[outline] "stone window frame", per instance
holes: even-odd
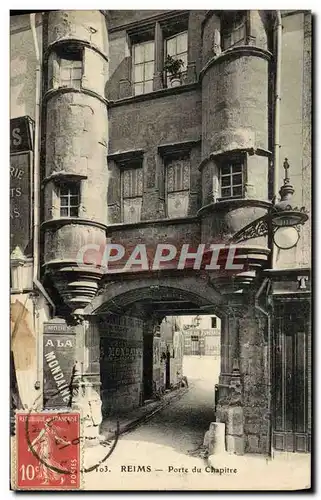
[[[243,196],[244,183],[243,180],[243,171],[244,167],[242,162],[234,161],[236,162],[227,162],[221,165],[220,172],[220,180],[221,196],[222,198],[241,197]],[[229,190],[229,194],[222,194]],[[225,183],[222,182],[225,181]]]
[[[247,180],[247,154],[244,152],[236,152],[222,155],[221,157],[217,158],[217,184],[218,184],[217,188],[218,194],[217,201],[223,201],[237,199],[244,199],[245,195]],[[226,196],[222,196],[222,192],[221,177],[222,168],[227,165],[239,164],[242,163],[242,194],[233,196],[233,195]],[[237,175],[236,171],[234,174],[232,173],[231,175]],[[228,187],[227,185],[223,187]]]
[[[143,161],[132,161],[134,162],[129,162],[121,168],[120,176],[121,184],[120,188],[121,198],[121,222],[125,223],[129,223],[132,221],[125,220],[125,201],[130,200],[140,200],[141,204],[140,211],[142,207],[143,197]],[[141,187],[136,186],[136,189],[139,190],[139,193],[133,192],[125,196],[124,191],[124,184],[125,174],[130,172],[134,173],[139,172],[141,173],[141,179],[136,178],[135,181],[136,184],[141,184]],[[133,222],[134,223],[141,222],[141,210],[139,219]],[[137,177],[139,176],[133,175],[131,177]]]
[[[190,154],[186,152],[184,152],[171,156],[167,156],[164,162],[164,172],[165,190],[164,188],[165,196],[165,214],[166,218],[171,218],[169,215],[169,204],[168,202],[170,194],[183,193],[187,193],[189,199],[191,179],[191,167]],[[184,160],[188,160],[188,187],[184,188],[183,186],[180,188],[169,190],[168,186],[169,172],[169,168],[171,168],[171,163],[177,160],[180,161]],[[184,173],[182,172],[182,178]],[[184,182],[182,179],[182,185]],[[186,214],[183,216],[187,216],[187,212]]]
[[[142,28],[127,31],[127,41],[131,58],[130,76],[129,74],[131,91],[130,94],[134,96],[150,93],[149,91],[138,94],[135,94],[135,77],[134,73],[135,69],[135,60],[134,51],[135,46],[143,44],[147,42],[153,42],[154,46],[154,60],[153,58],[154,66],[153,75],[152,79],[153,81],[155,70],[155,23],[151,23],[141,27]],[[152,86],[152,92],[153,90],[153,84]]]
[[[56,184],[57,195],[59,202],[59,218],[76,218],[80,217],[81,195],[81,180],[76,180],[78,181],[67,179],[58,181],[60,182]],[[67,199],[67,204],[62,206],[61,200],[62,202],[62,197]],[[76,204],[72,204],[71,201],[72,198],[76,198],[77,202]],[[62,210],[67,208],[67,215],[62,215]],[[67,194],[62,195],[62,188],[66,188]],[[71,194],[72,189],[76,191],[76,194]],[[74,208],[78,209],[73,213],[71,213],[72,209],[76,209]]]
[[[161,34],[163,42],[163,66],[164,66],[167,54],[167,41],[182,34],[186,33],[186,66],[182,72],[182,80],[181,85],[185,84],[187,76],[187,71],[189,60],[189,54],[188,45],[189,41],[188,24],[188,16],[183,16],[183,18],[179,20],[175,17],[171,20],[167,20],[166,22],[160,23]],[[168,78],[166,73],[163,68],[162,75],[162,80],[163,88],[168,88]],[[175,58],[175,56],[172,57]]]
[[[186,141],[186,142],[167,144],[158,146],[158,153],[162,159],[163,167],[163,173],[161,182],[162,186],[161,192],[164,200],[165,208],[165,215],[167,219],[168,217],[167,188],[167,165],[171,160],[189,158],[189,188],[188,190],[190,199],[191,187],[191,176],[192,172],[191,167],[191,155],[193,146],[194,148],[198,141]],[[188,216],[188,213],[185,215]]]
[[[48,63],[48,90],[56,89],[71,88],[79,90],[83,89],[82,88],[82,82],[84,74],[84,47],[77,45],[71,44],[71,46],[64,44],[58,47],[50,53]],[[81,78],[76,80],[79,81],[79,85],[73,85],[72,78],[70,85],[61,85],[61,60],[66,60],[75,61],[79,62],[81,67]],[[76,55],[76,59],[71,59],[72,55]]]
[[[119,204],[120,214],[119,218],[121,223],[130,224],[130,222],[124,221],[124,207],[123,202],[124,198],[123,191],[123,172],[133,169],[141,169],[142,173],[142,191],[141,198],[143,203],[144,189],[144,151],[140,149],[141,150],[134,150],[128,151],[121,153],[117,153],[108,155],[108,161],[113,161],[115,165],[118,172],[117,176],[118,178],[117,180],[119,188]],[[134,224],[140,221],[138,221],[132,223]]]
[[[221,50],[225,51],[241,45],[245,45],[249,44],[250,34],[250,12],[245,10],[237,10],[223,13],[220,19],[220,38]],[[232,38],[240,28],[243,28],[243,36],[238,39],[227,45],[226,40],[227,35]],[[236,16],[242,17],[242,21],[236,20]]]
[[[148,21],[135,28],[127,29],[126,33],[127,37],[127,41],[131,58],[130,78],[131,96],[142,95],[134,93],[134,83],[133,72],[134,68],[133,45],[149,41],[154,41],[154,66],[153,91],[169,88],[166,83],[167,79],[164,73],[165,53],[165,40],[170,37],[174,36],[186,31],[187,33],[187,59],[186,74],[189,62],[189,49],[188,38],[189,32],[188,28],[189,16],[190,12],[182,12],[182,14],[165,15],[167,17],[163,20]],[[182,79],[182,86],[188,84]]]
[[[155,70],[155,43],[154,39],[149,39],[145,40],[141,40],[131,44],[131,48],[132,66],[131,71],[132,93],[134,96],[152,92],[153,90],[153,81]],[[153,59],[147,60],[144,59],[141,63],[136,63],[135,58],[135,48],[138,46],[142,46],[148,43],[153,43]],[[153,73],[151,78],[147,80],[145,78],[141,81],[136,81],[135,70],[136,66],[141,65],[143,66],[144,77],[145,77],[145,66],[149,63],[153,63]],[[143,84],[143,92],[135,93],[135,86],[139,84]],[[145,90],[145,85],[147,82],[151,82],[151,90]]]

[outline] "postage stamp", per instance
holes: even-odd
[[[51,489],[60,490],[81,488],[81,461],[80,414],[76,412],[60,412],[44,411],[28,413],[17,411],[16,418],[16,489],[37,489],[42,490]]]

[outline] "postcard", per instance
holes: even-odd
[[[10,11],[10,309],[11,331],[10,356],[11,490],[137,491],[306,490],[311,488],[312,375],[311,342],[311,262],[312,12],[302,10],[81,10]]]

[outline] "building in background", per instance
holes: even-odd
[[[226,422],[228,451],[270,454],[271,449],[309,451],[311,430],[310,220],[289,238],[300,238],[289,246],[288,233],[280,231],[277,247],[262,219],[272,211],[281,187],[282,207],[311,209],[311,12],[301,11],[186,11],[165,10],[57,11],[11,16],[10,36],[11,84],[11,306],[13,363],[16,371],[17,405],[62,408],[71,400],[85,409],[87,436],[98,438],[102,416],[113,408],[119,411],[139,406],[161,387],[161,340],[156,340],[164,317],[210,314],[221,319],[221,364],[216,421]],[[79,265],[79,251],[87,244],[104,249],[107,242],[121,244],[129,251],[142,242],[154,250],[157,243],[188,244],[195,251],[199,244],[228,243],[236,241],[249,269],[232,276],[192,269],[134,272],[122,267],[111,276],[95,260]],[[74,375],[78,360],[85,391],[82,400],[73,401]],[[50,368],[51,359],[57,359],[67,385],[58,388]],[[182,60],[180,73],[167,63],[175,59]],[[178,338],[175,334],[168,347],[177,353]]]
[[[215,316],[197,316],[193,317],[180,317],[180,328],[182,328],[182,332],[184,339],[184,355],[213,356],[218,360],[220,356],[220,338],[221,334],[220,327],[220,319]]]

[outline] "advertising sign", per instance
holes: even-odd
[[[76,337],[74,329],[63,324],[44,324],[43,347],[43,362],[44,384],[44,404],[45,408],[65,407],[70,403],[72,374],[73,368],[75,363]]]
[[[18,246],[25,256],[32,256],[32,244],[31,240],[32,236],[32,159],[31,152],[33,148],[33,121],[27,116],[15,118],[10,120],[10,253]]]

